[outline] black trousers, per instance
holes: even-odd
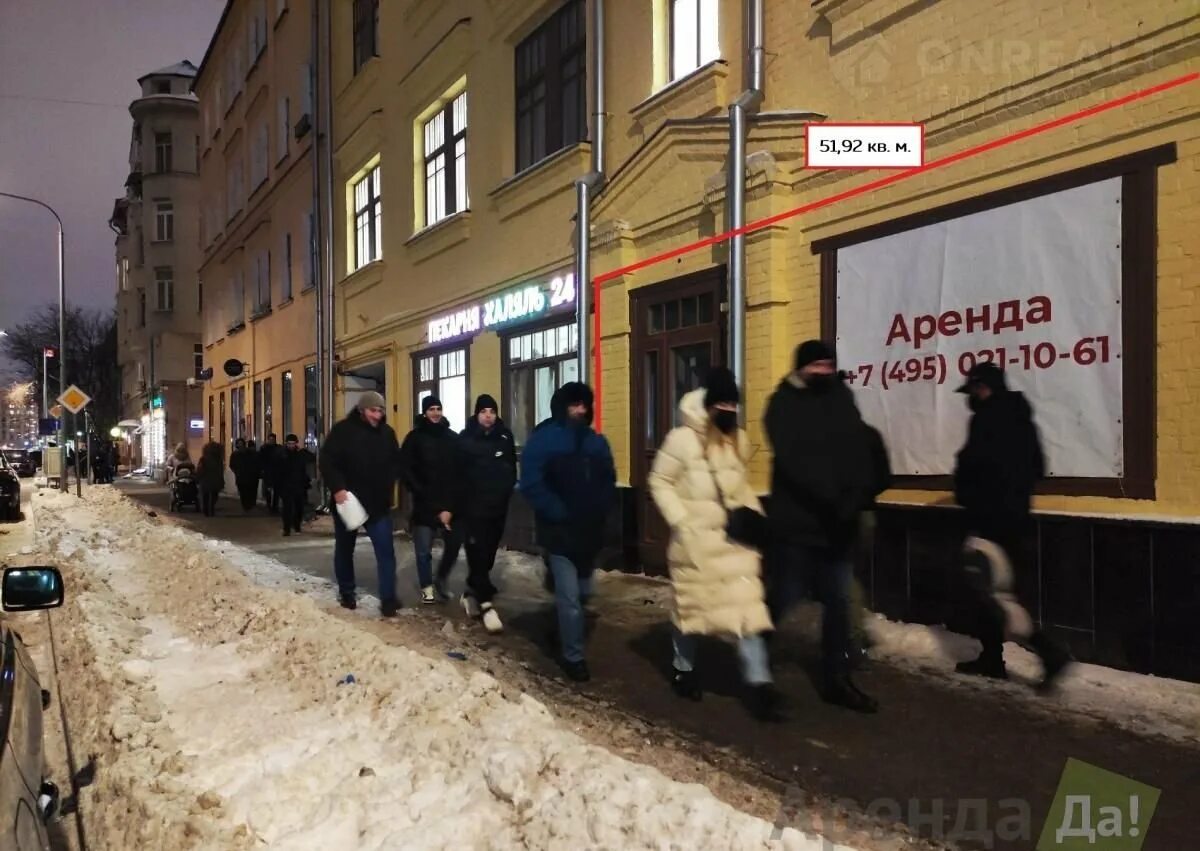
[[[273,481],[265,478],[262,481],[262,491],[264,503],[272,513],[279,510],[283,497],[281,489],[275,486]]]
[[[201,505],[202,511],[205,516],[214,516],[215,512],[215,508],[219,494],[218,490],[201,487],[200,492]]]
[[[257,480],[237,480],[237,487],[243,509],[248,511],[253,508],[257,500],[257,492],[258,484]]]
[[[468,519],[465,525],[464,542],[468,566],[467,587],[479,603],[491,602],[498,591],[489,578],[504,530],[506,516]]]
[[[284,533],[292,531],[300,532],[306,503],[307,491],[298,489],[276,489],[273,494],[281,504],[282,508],[281,514]]]

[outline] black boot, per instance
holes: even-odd
[[[998,659],[988,655],[981,655],[973,660],[961,662],[956,665],[956,671],[963,674],[979,676],[1001,680],[1008,680],[1007,670],[1002,658]]]
[[[381,615],[384,617],[392,617],[396,615],[401,607],[401,602],[397,599],[381,601]]]
[[[748,711],[756,720],[766,723],[779,723],[785,721],[786,717],[783,697],[772,683],[749,685],[745,695],[744,702]]]
[[[675,669],[673,673],[672,687],[676,694],[683,698],[699,702],[702,698],[702,691],[697,677],[694,671],[682,671]]]
[[[586,682],[590,680],[590,672],[585,661],[569,661],[560,657],[558,662],[563,671],[570,680],[577,682]]]
[[[1043,632],[1038,632],[1031,637],[1030,644],[1042,660],[1044,671],[1043,679],[1036,687],[1036,691],[1040,694],[1046,695],[1052,692],[1063,672],[1072,660],[1071,654],[1065,645]]]
[[[357,602],[354,594],[339,594],[339,604],[344,608],[351,610],[357,609]]]
[[[828,679],[822,697],[825,702],[859,712],[869,714],[877,713],[879,707],[878,702],[873,698],[860,690],[852,681],[848,675],[844,674]]]

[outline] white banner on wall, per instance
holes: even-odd
[[[1047,458],[1047,472],[1052,477],[1119,477],[1123,475],[1121,333],[1121,178],[1114,178],[839,249],[837,253],[837,350],[839,367],[847,371],[864,418],[882,431],[897,475],[934,475],[952,473],[956,454],[965,439],[969,414],[964,396],[954,392],[974,362],[990,359],[1005,368],[1009,388],[1023,392],[1033,406]]]

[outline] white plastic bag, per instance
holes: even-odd
[[[356,531],[367,522],[368,514],[356,496],[351,492],[347,491],[346,498],[341,504],[336,505],[336,509],[343,524],[349,531]]]

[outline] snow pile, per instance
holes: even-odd
[[[836,847],[789,829],[772,842],[773,826],[718,801],[703,786],[674,783],[655,769],[621,759],[563,729],[540,703],[525,695],[509,700],[494,679],[388,644],[321,609],[309,597],[255,585],[220,550],[193,533],[153,522],[113,491],[97,489],[82,502],[63,495],[42,495],[35,503],[40,549],[60,558],[68,579],[62,660],[77,676],[64,687],[78,749],[96,755],[98,782],[84,790],[82,807],[90,840],[102,848],[322,849],[479,848],[827,849]],[[243,551],[239,566],[284,583],[285,576]]]

